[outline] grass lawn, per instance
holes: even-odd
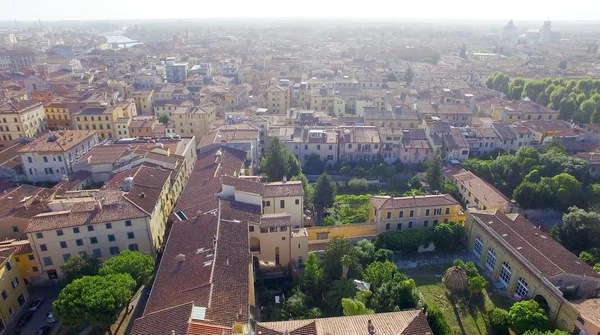
[[[491,294],[486,293],[481,297],[473,299],[473,303],[469,306],[462,303],[452,304],[446,295],[445,289],[442,285],[440,276],[414,276],[417,287],[422,294],[425,302],[430,305],[435,305],[440,308],[451,328],[460,334],[467,335],[484,335],[488,334],[488,323],[486,315],[488,311],[495,307],[499,307],[504,309],[508,309],[512,303],[508,298],[492,291],[489,283],[487,291]]]

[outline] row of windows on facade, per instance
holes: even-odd
[[[109,242],[116,242],[116,237],[112,234],[108,234],[107,238]],[[65,241],[60,241],[59,243],[61,248],[64,249],[68,248],[67,242]],[[93,244],[98,244],[98,237],[90,237],[90,243]],[[82,246],[85,244],[84,243],[83,239],[76,239],[75,241],[77,246]],[[135,239],[135,235],[134,232],[128,232],[127,235],[128,239]],[[48,249],[46,244],[40,244],[40,250],[43,251],[47,251]]]
[[[109,252],[111,256],[115,256],[120,254],[120,248],[116,246],[109,247]],[[52,266],[53,262],[52,257],[48,256],[49,257],[43,257],[43,262],[45,266]],[[98,258],[102,258],[102,250],[99,248],[92,250],[94,257]],[[139,251],[139,248],[137,244],[130,244],[128,247],[129,250],[134,251]],[[67,253],[62,255],[63,259],[63,262],[67,262],[70,257],[71,259],[71,253]],[[79,255],[87,255],[87,252],[83,251],[79,251]]]
[[[43,123],[37,121],[32,122],[31,125],[27,124],[24,124],[24,130],[26,131],[31,128],[37,127],[38,126]],[[10,127],[7,125],[5,126],[0,126],[0,131],[10,131]],[[17,125],[15,130],[20,132],[21,130],[20,126]]]
[[[442,208],[434,208],[433,211],[433,215],[441,215],[442,213]],[[387,220],[392,218],[392,212],[388,211],[386,215]],[[425,212],[425,216],[430,216],[431,212],[431,210],[426,208]],[[415,210],[410,210],[409,213],[409,217],[414,217]],[[403,218],[404,216],[404,211],[402,210],[400,211],[399,212],[399,218]],[[450,207],[446,207],[445,210],[445,214],[450,214]]]
[[[23,294],[20,294],[17,300],[19,307],[22,307],[25,303],[25,298]],[[9,297],[8,296],[6,290],[3,290],[1,294],[4,301],[5,300]],[[8,309],[9,317],[11,317],[14,315],[14,311],[11,305]],[[4,324],[2,320],[0,318],[0,331],[4,330]]]
[[[333,150],[333,145],[329,145],[328,148],[329,150]],[[318,151],[319,150],[321,149],[321,145],[317,144],[319,145],[316,146]],[[304,145],[304,149],[307,150],[308,150],[308,145]],[[295,149],[298,150],[299,146],[297,145],[296,144]]]
[[[396,226],[396,230],[402,230],[403,224],[404,223],[397,223]],[[424,220],[423,225],[424,229],[425,228],[429,227],[429,220]],[[432,225],[432,227],[436,227],[439,222],[438,220],[433,220]],[[391,229],[391,225],[390,223],[386,223],[385,228],[386,231]],[[408,229],[413,228],[413,222],[411,221],[409,222],[408,223]],[[448,219],[444,219],[444,223],[448,223]]]
[[[105,116],[105,121],[109,121],[110,120],[109,116]],[[84,116],[83,119],[83,121],[88,121],[88,120],[87,116]],[[91,116],[90,119],[90,121],[95,121],[94,116]],[[97,121],[102,121],[102,119],[99,115],[97,118]],[[80,116],[77,116],[77,121],[81,121]]]
[[[531,120],[533,116],[529,115],[527,116],[527,120]],[[537,119],[540,120],[542,119],[542,115],[538,115]],[[548,115],[548,120],[551,120],[552,119],[552,115]],[[509,115],[508,119],[513,119],[513,115]],[[521,116],[518,116],[517,119],[521,120]]]
[[[98,127],[98,129],[103,130],[104,128],[105,127],[101,124],[99,124]],[[92,130],[96,130],[97,128],[95,124],[92,125]],[[111,129],[111,128],[110,124],[106,124],[106,129]],[[85,129],[87,130],[91,130],[90,129],[89,125],[85,125]],[[80,130],[84,130],[82,128],[82,125],[78,125],[78,129]]]
[[[43,232],[36,232],[35,235],[37,239],[41,239],[45,237],[44,236]],[[63,236],[65,232],[61,229],[57,229],[56,232],[57,236]],[[92,232],[90,231],[95,231],[95,229],[94,225],[87,225],[87,231]],[[125,223],[125,227],[129,227],[133,225],[131,220],[126,220]],[[73,233],[78,234],[76,233],[80,233],[80,227],[75,227],[71,229],[73,229]],[[108,229],[112,229],[112,223],[105,223],[105,228]]]
[[[509,285],[512,274],[512,268],[508,262],[504,261],[501,266],[501,271],[497,279],[506,287],[510,286]],[[529,293],[528,285],[527,281],[523,277],[518,277],[517,284],[514,293],[515,296],[521,298],[526,298]],[[487,256],[485,266],[488,270],[493,272],[495,268],[496,264],[497,257],[494,249],[490,247],[487,251]],[[475,240],[473,251],[475,255],[480,259],[483,255],[483,239],[478,235]]]
[[[52,168],[44,168],[44,171],[46,175],[51,175],[55,174],[54,169]],[[65,175],[66,173],[66,171],[64,167],[59,168],[61,169],[56,169],[56,174],[60,174]],[[29,168],[28,171],[29,171],[29,175],[37,175],[37,169],[35,168]]]
[[[286,226],[282,227],[273,227],[265,228],[261,227],[260,229],[260,233],[267,233],[284,232],[288,231],[288,227],[284,227]],[[254,232],[255,230],[253,225],[250,225],[249,228],[249,232]]]
[[[330,161],[334,160],[334,156],[332,155],[327,155],[326,160]],[[308,160],[309,155],[304,155],[304,160]],[[295,155],[296,159],[300,159],[299,158],[297,154]],[[320,155],[318,155],[316,156],[319,157],[320,160]]]
[[[263,201],[262,203],[263,207],[269,207],[271,206],[271,202],[269,201]],[[280,200],[280,208],[285,208],[285,200]],[[299,199],[295,199],[295,205],[299,205],[300,201]]]

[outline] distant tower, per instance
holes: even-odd
[[[552,42],[552,40],[551,21],[545,21],[543,25],[540,29],[540,42],[543,43],[548,43]]]
[[[500,38],[513,41],[517,41],[519,36],[518,35],[518,30],[516,26],[514,25],[513,20],[510,20],[508,24],[504,27]]]

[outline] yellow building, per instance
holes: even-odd
[[[11,247],[4,247],[0,246],[0,295],[3,297],[0,300],[0,332],[4,331],[13,316],[21,310],[29,298],[29,294],[26,285],[25,279],[20,271],[18,264],[15,258],[15,248]]]
[[[386,231],[408,229],[433,227],[440,223],[455,221],[456,222],[464,222],[465,218],[460,205],[450,194],[442,194],[440,195],[412,196],[406,197],[374,196],[371,200],[369,221],[377,223],[377,232],[381,233]]]
[[[141,114],[148,115],[154,115],[154,99],[153,90],[137,90],[128,95],[133,98],[137,109]]]
[[[558,328],[574,334],[596,334],[600,326],[600,299],[596,297],[600,287],[600,274],[594,270],[537,227],[520,215],[516,214],[504,214],[497,210],[480,211],[474,210],[467,213],[465,228],[467,234],[468,248],[475,256],[479,265],[484,269],[484,274],[491,279],[495,287],[502,288],[508,295],[516,300],[531,299],[537,301],[546,312],[551,323]]]
[[[79,130],[96,130],[98,136],[101,140],[105,139],[122,138],[123,136],[118,135],[116,123],[124,124],[122,118],[129,119],[136,115],[137,115],[137,110],[133,101],[123,101],[107,107],[91,107],[85,108],[74,115],[74,126]]]
[[[49,103],[44,105],[44,111],[46,116],[47,124],[48,129],[53,130],[67,129],[71,129],[72,125],[71,116],[69,112],[69,106],[65,103],[58,101],[52,101]]]
[[[41,102],[28,100],[22,101],[13,101],[4,103],[0,103],[0,144],[9,145],[15,140],[22,137],[33,138],[39,135],[43,132],[47,130],[46,121],[46,116]]]
[[[7,240],[0,242],[0,248],[14,248],[14,259],[24,280],[24,283],[27,284],[41,275],[41,267],[33,252],[33,250],[28,240],[11,240]]]
[[[272,85],[266,90],[267,106],[266,106],[270,114],[286,115],[288,110],[291,106],[291,90],[289,87],[277,85]]]
[[[314,88],[309,92],[311,96],[307,99],[310,105],[310,109],[316,111],[320,111],[328,113],[335,115],[338,115],[345,112],[346,107],[345,104],[345,100],[341,97],[337,96],[333,90],[329,90],[326,85],[323,85],[320,89]]]
[[[287,267],[293,262],[303,263],[307,256],[308,252],[307,234],[305,229],[292,230],[292,224],[291,215],[283,213],[281,214],[266,214],[261,216],[259,222],[249,222],[249,236],[250,250],[259,260],[259,265],[262,267],[282,266]]]
[[[175,131],[177,135],[188,137],[194,136],[197,138],[201,138],[208,133],[215,121],[218,107],[211,105],[202,105],[204,106],[181,107],[174,110],[172,119],[175,123]]]
[[[551,109],[528,100],[521,100],[517,101],[513,101],[505,104],[503,109],[495,108],[494,111],[493,118],[506,123],[511,124],[518,121],[527,120],[553,120],[558,119],[558,111]]]

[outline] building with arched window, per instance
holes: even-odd
[[[503,214],[500,209],[486,211],[472,210],[467,213],[465,226],[468,239],[468,248],[476,257],[480,266],[496,288],[503,290],[517,301],[531,299],[536,300],[547,313],[550,321],[558,328],[577,334],[597,334],[600,329],[600,274],[594,270],[532,223],[519,214]]]

